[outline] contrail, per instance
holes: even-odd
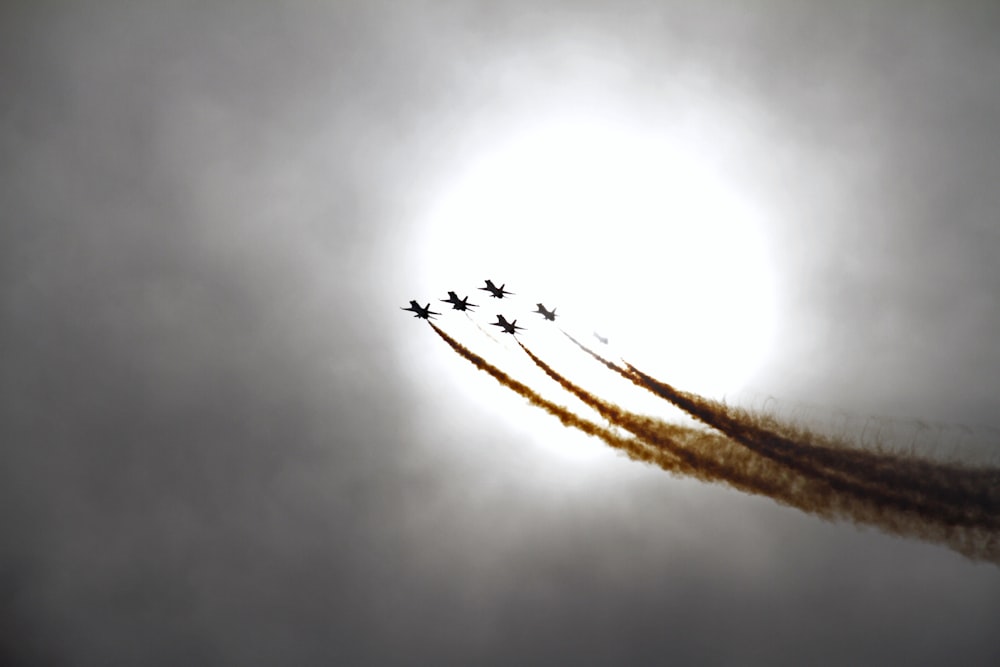
[[[610,430],[577,415],[569,410],[542,397],[529,387],[511,377],[462,345],[434,324],[429,323],[436,333],[455,351],[502,384],[556,417],[564,424],[599,438],[611,446],[625,452],[631,459],[653,464],[669,472],[693,477],[710,482],[724,482],[742,491],[769,497],[775,500],[831,519],[838,514],[832,504],[821,506],[796,497],[795,488],[805,486],[798,480],[783,484],[774,480],[783,473],[776,469],[767,475],[739,472],[732,462],[726,464],[726,459],[745,458],[752,455],[715,434],[686,427],[657,422],[651,419],[627,413],[616,406],[602,402],[600,411],[607,419],[609,411],[614,411],[612,422],[626,428],[630,424],[639,439],[622,437]],[[712,446],[722,455],[707,461],[690,451],[699,446]],[[595,406],[600,400],[588,395]],[[768,461],[757,458],[762,465],[770,465]],[[639,423],[645,423],[649,428],[639,427]],[[524,350],[539,362],[529,351]]]
[[[566,426],[576,428],[588,434],[599,438],[611,446],[621,451],[634,460],[654,464],[667,471],[678,474],[691,474],[696,472],[682,462],[646,445],[639,440],[621,437],[612,431],[577,415],[568,409],[544,398],[528,386],[514,379],[473,352],[454,339],[434,324],[429,322],[432,329],[457,353],[491,376],[504,386],[514,391],[536,406],[545,410],[557,418]]]
[[[852,488],[839,479],[827,479],[756,451],[745,443],[720,434],[668,423],[649,417],[632,413],[593,395],[565,379],[518,341],[530,358],[550,377],[612,423],[632,433],[635,437],[624,437],[540,396],[536,391],[514,379],[456,341],[430,321],[434,331],[459,354],[502,384],[559,419],[563,424],[597,437],[635,460],[653,464],[673,474],[691,476],[705,481],[725,483],[741,491],[767,496],[776,501],[827,519],[846,518],[858,523],[876,526],[886,532],[943,544],[974,560],[988,560],[1000,565],[1000,531],[991,526],[948,523],[932,519],[909,508],[904,508],[865,487]],[[597,360],[651,391],[637,369],[623,370],[577,343]]]
[[[566,390],[599,412],[602,416],[655,446],[665,449],[702,472],[702,478],[725,481],[738,489],[770,497],[778,502],[828,518],[843,516],[875,523],[875,517],[866,518],[855,508],[849,512],[838,504],[834,489],[820,481],[806,478],[751,451],[718,434],[673,424],[627,411],[616,405],[595,396],[562,376],[521,343],[522,348],[539,368]]]
[[[780,424],[770,419],[771,429],[763,428],[755,416],[745,410],[731,410],[717,402],[678,390],[627,364],[629,370],[646,388],[697,418],[766,455],[803,464],[803,468],[827,478],[838,476],[843,479],[857,480],[867,489],[885,490],[882,500],[899,505],[899,509],[911,509],[947,524],[1000,528],[1000,502],[995,485],[998,471],[976,470],[925,460],[838,446],[822,436],[787,426],[779,433]]]
[[[733,445],[732,440],[718,440],[697,452],[705,458],[700,463],[715,456],[724,460],[741,475],[740,482],[746,478],[775,480],[784,485],[781,497],[774,495],[775,485],[771,485],[769,494],[776,500],[825,517],[846,516],[858,522],[874,524],[889,532],[943,543],[971,558],[1000,562],[1000,533],[997,529],[997,516],[986,507],[955,507],[940,499],[927,500],[911,488],[887,492],[876,485],[876,480],[860,475],[862,482],[810,460],[808,455],[813,447],[790,441],[782,436],[746,426],[721,410],[711,410],[712,402],[679,392],[671,393],[653,379],[631,366],[626,370],[606,360],[563,332],[571,340],[598,361],[638,385],[660,396],[743,445],[738,452],[716,449]],[[554,380],[614,423],[659,446],[669,447],[669,443],[657,439],[657,429],[670,426],[649,418],[631,414],[590,394],[566,380],[522,345],[533,361]],[[777,447],[767,439],[779,439]],[[847,451],[829,448],[829,452]]]
[[[919,469],[923,475],[906,474],[907,467],[900,456],[834,446],[829,440],[813,434],[807,440],[799,430],[795,438],[762,428],[748,413],[729,411],[725,406],[694,394],[680,391],[647,375],[630,364],[623,368],[603,358],[568,334],[562,333],[592,357],[630,381],[666,400],[695,418],[727,435],[751,450],[801,473],[825,481],[839,491],[866,497],[901,511],[910,511],[945,525],[974,526],[993,529],[1000,528],[1000,512],[989,485],[990,475],[963,475],[956,467],[924,461],[909,466],[909,470]]]
[[[599,398],[565,378],[518,341],[520,346],[536,365],[563,388],[597,411],[605,419],[627,430],[646,442],[671,454],[686,463],[697,472],[695,476],[706,481],[723,481],[740,490],[770,497],[775,500],[826,516],[833,516],[822,508],[809,506],[790,492],[791,484],[779,477],[791,478],[785,471],[725,439],[709,432],[664,422],[653,418],[632,413],[614,404]],[[760,469],[763,465],[771,469],[766,472]]]
[[[465,315],[467,319],[471,322],[485,335],[498,344],[502,344],[500,340],[495,337],[491,331],[485,329],[479,322],[479,321],[471,317],[467,311]]]

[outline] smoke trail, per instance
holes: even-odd
[[[479,330],[481,332],[492,340],[499,345],[503,345],[503,343],[497,338],[494,335],[490,330],[486,330],[479,322],[478,320],[474,318],[467,312],[465,314],[466,318],[476,326]]]
[[[988,489],[957,473],[954,467],[942,465],[936,467],[929,461],[922,461],[919,466],[904,466],[900,456],[832,447],[828,441],[817,436],[812,439],[800,440],[760,427],[748,413],[733,413],[712,401],[678,390],[643,373],[631,365],[626,365],[643,386],[700,420],[718,429],[755,451],[803,472],[822,478],[842,490],[858,494],[870,494],[879,501],[948,525],[966,525],[1000,529],[1000,512]]]
[[[850,493],[904,511],[912,512],[945,525],[974,526],[991,529],[1000,528],[1000,515],[994,483],[996,472],[973,471],[923,460],[907,460],[900,456],[846,448],[818,435],[787,427],[784,434],[763,428],[748,412],[730,410],[724,405],[687,392],[680,391],[645,374],[630,364],[625,369],[601,357],[567,333],[562,332],[575,344],[595,359],[637,385],[663,398],[697,419],[727,435],[751,450],[801,473],[823,480],[839,491]]]
[[[805,478],[714,433],[668,423],[646,416],[638,415],[597,397],[562,376],[519,341],[522,348],[535,364],[562,387],[594,409],[605,418],[652,444],[669,452],[698,470],[700,478],[713,481],[723,481],[740,490],[769,497],[778,502],[827,518],[841,516],[875,523],[875,516],[866,517],[855,508],[851,513],[845,507],[839,507],[833,489],[821,482]]]
[[[432,328],[452,349],[505,386],[554,416],[566,426],[576,428],[589,435],[597,437],[614,448],[624,452],[631,459],[656,465],[664,470],[677,474],[693,474],[693,470],[682,462],[659,451],[648,447],[640,441],[633,438],[625,438],[602,426],[579,416],[567,409],[544,398],[529,387],[514,379],[479,356],[448,335],[434,324],[429,322]]]
[[[674,474],[684,474],[708,481],[720,481],[751,493],[766,495],[777,501],[826,518],[848,518],[856,522],[874,525],[887,532],[944,544],[972,559],[987,560],[1000,564],[1000,533],[978,529],[927,523],[867,498],[840,492],[825,482],[799,474],[717,434],[665,423],[630,413],[588,394],[560,376],[525,348],[526,352],[554,379],[593,407],[603,409],[605,418],[632,431],[638,438],[624,438],[611,431],[543,398],[527,386],[513,379],[453,339],[435,325],[429,322],[436,333],[458,353],[505,386],[557,417],[564,424],[600,438],[633,459],[653,464]]]
[[[565,389],[578,397],[608,419],[651,443],[664,448],[692,465],[724,478],[738,488],[756,489],[778,501],[827,518],[842,517],[858,522],[875,525],[887,532],[945,544],[970,558],[1000,563],[1000,532],[992,525],[980,523],[959,524],[940,521],[934,513],[919,513],[908,503],[899,503],[861,485],[844,483],[841,479],[814,474],[807,466],[788,465],[774,456],[760,455],[754,447],[738,447],[729,439],[703,437],[685,442],[690,451],[676,451],[669,435],[683,428],[630,413],[593,395],[565,379],[521,344],[522,348],[538,366]],[[566,334],[572,340],[605,365],[635,382],[638,378],[592,352]]]
[[[690,476],[704,481],[726,483],[741,491],[769,497],[777,501],[828,518],[844,514],[831,501],[823,505],[807,499],[800,491],[808,486],[800,480],[777,480],[783,472],[773,467],[767,474],[751,470],[746,464],[736,461],[753,455],[714,434],[687,427],[656,422],[651,419],[629,414],[619,408],[588,395],[595,405],[600,404],[603,416],[625,428],[632,427],[631,431],[641,439],[623,438],[612,431],[577,415],[564,407],[549,401],[463,346],[432,323],[428,323],[436,333],[458,353],[502,384],[556,417],[564,424],[599,438],[611,446],[624,452],[632,459],[652,464],[674,474]],[[714,457],[701,456],[691,451],[698,448],[717,452]],[[758,458],[758,465],[769,466],[769,462]]]
[[[645,416],[634,414],[595,396],[562,376],[518,340],[519,345],[538,367],[567,391],[594,409],[607,420],[627,430],[643,440],[671,454],[686,463],[697,472],[695,476],[706,481],[723,481],[740,490],[770,497],[776,500],[812,511],[785,493],[780,482],[776,481],[783,471],[772,469],[767,475],[753,469],[767,462],[741,448],[734,447],[732,442],[708,432],[671,424]]]

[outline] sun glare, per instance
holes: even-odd
[[[757,213],[740,190],[725,182],[683,140],[593,119],[543,123],[483,148],[439,194],[421,230],[421,252],[427,267],[419,286],[438,299],[450,288],[484,306],[476,316],[486,329],[498,311],[528,327],[520,339],[545,350],[563,372],[572,373],[607,398],[631,405],[642,400],[627,390],[555,332],[558,325],[611,357],[618,355],[683,388],[718,396],[738,391],[767,354],[774,324],[773,282]],[[505,284],[517,297],[499,301],[476,289],[486,277]],[[538,302],[558,309],[559,319],[554,324],[530,313]],[[594,331],[610,339],[607,347],[597,341]]]

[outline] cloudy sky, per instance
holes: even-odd
[[[512,664],[659,662],[710,664],[996,664],[1000,659],[1000,569],[936,546],[808,516],[767,500],[669,475],[625,459],[530,407],[468,364],[398,306],[442,298],[450,288],[484,305],[482,323],[496,311],[475,288],[490,276],[517,293],[508,315],[524,318],[526,344],[562,354],[529,310],[541,299],[585,333],[606,331],[619,351],[678,384],[853,435],[874,418],[899,447],[996,464],[1000,459],[1000,41],[1000,14],[986,2],[369,2],[5,3],[0,15],[0,412],[1,650],[11,664]],[[457,312],[439,323],[514,374],[530,372],[509,342],[488,339]],[[569,355],[594,390],[670,418]],[[548,396],[570,403],[539,376],[523,376]]]

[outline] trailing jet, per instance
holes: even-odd
[[[525,329],[516,325],[516,319],[512,322],[507,322],[503,315],[497,315],[498,322],[494,323],[490,323],[494,326],[502,327],[505,333],[515,335],[517,331],[521,331]]]
[[[473,307],[478,307],[477,304],[468,303],[468,296],[461,299],[459,299],[454,291],[448,291],[449,298],[440,301],[452,304],[453,309],[456,310],[465,311]]]
[[[554,308],[550,311],[547,310],[542,303],[537,303],[537,310],[532,312],[540,314],[548,321],[554,321],[556,318],[556,309]]]
[[[607,345],[608,343],[608,338],[600,335],[596,332],[593,332],[594,337],[600,342],[603,344]]]
[[[485,280],[486,287],[481,287],[477,289],[490,292],[492,297],[502,299],[506,295],[513,295],[513,293],[505,290],[505,284],[501,285],[498,289],[491,280]]]
[[[430,319],[435,315],[439,315],[441,314],[430,310],[430,303],[423,307],[422,307],[414,300],[410,300],[410,308],[401,308],[401,310],[407,311],[415,313],[415,318]]]

